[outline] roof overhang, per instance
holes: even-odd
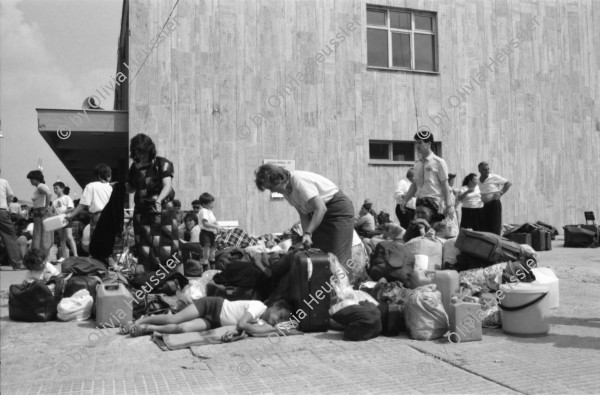
[[[94,167],[99,163],[105,163],[110,166],[113,171],[113,180],[123,180],[127,169],[128,161],[128,111],[91,110],[36,109],[38,116],[38,130],[42,136],[81,187],[94,180]]]

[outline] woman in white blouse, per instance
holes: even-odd
[[[343,265],[351,259],[354,228],[354,210],[352,202],[333,182],[322,176],[311,172],[301,171],[288,171],[282,167],[268,164],[259,167],[255,172],[256,179],[255,183],[260,191],[267,189],[272,192],[281,193],[288,202],[298,211],[304,232],[302,242],[308,247],[313,246],[327,252],[333,253]]]
[[[462,205],[462,215],[460,226],[462,228],[478,231],[482,230],[483,203],[481,199],[481,194],[477,180],[477,176],[475,173],[471,173],[464,178],[461,188],[459,188],[457,199]]]

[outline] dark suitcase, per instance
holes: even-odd
[[[564,231],[564,247],[573,247],[584,248],[591,247],[595,244],[596,234],[595,232],[584,228],[580,225],[567,225],[563,227]]]
[[[523,254],[522,250],[519,244],[492,233],[473,231],[461,228],[455,243],[455,247],[463,253],[488,262],[502,262],[518,260]]]
[[[598,225],[585,225],[581,224],[580,226],[583,230],[584,229],[594,232],[596,235],[596,240],[598,243],[598,239],[600,236],[600,226]]]
[[[532,245],[531,243],[532,248],[536,251],[546,251],[547,249],[546,242],[549,232],[545,230],[534,230],[531,235],[532,241]]]
[[[527,233],[511,233],[506,236],[506,238],[519,244],[526,244],[530,246],[532,246],[532,235]]]
[[[404,321],[403,305],[395,304],[389,304],[381,302],[378,306],[381,313],[382,330],[381,334],[385,336],[395,336],[399,335],[401,331],[406,329]]]
[[[552,250],[552,241],[554,238],[551,232],[546,232],[546,250],[548,251]]]
[[[293,254],[290,267],[290,281],[289,298],[296,316],[299,320],[300,331],[308,332],[318,332],[327,331],[329,322],[330,295],[332,291],[330,263],[327,254],[317,249],[295,250],[289,253]]]
[[[557,229],[553,226],[548,224],[541,221],[537,221],[536,224],[541,226],[547,229],[551,234],[551,240],[555,240],[555,236],[559,235],[559,233]]]

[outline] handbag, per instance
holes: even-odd
[[[45,322],[57,319],[57,307],[63,296],[66,283],[71,275],[65,277],[59,276],[50,278],[47,282],[42,280],[36,280],[32,282],[25,282],[21,284],[14,284],[9,287],[9,316],[11,320],[27,322]]]

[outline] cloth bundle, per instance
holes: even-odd
[[[229,247],[234,247],[245,248],[251,246],[255,246],[259,244],[257,239],[252,237],[245,231],[239,228],[226,230],[226,231],[217,235],[216,240],[216,247],[220,250]]]

